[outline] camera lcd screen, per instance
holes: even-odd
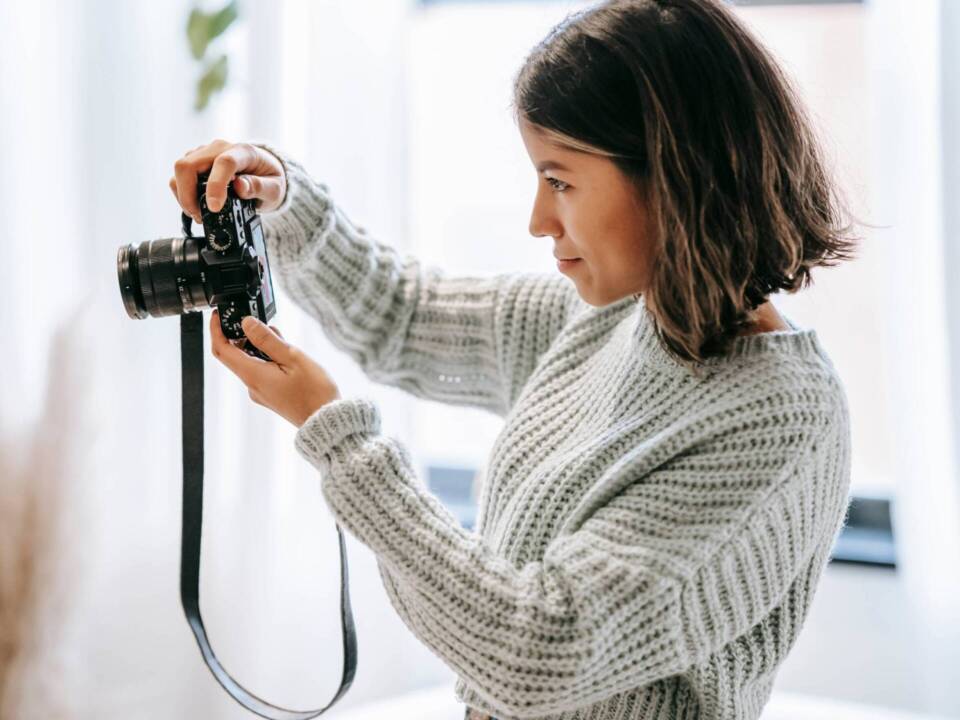
[[[268,259],[264,242],[261,224],[257,222],[253,229],[252,236],[257,255],[263,259],[264,267],[264,281],[261,287],[261,293],[263,301],[263,305],[265,309],[270,308],[273,303],[273,296],[272,279],[269,270]]]

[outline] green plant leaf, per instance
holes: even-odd
[[[222,34],[238,17],[237,2],[233,0],[219,11],[211,16],[208,31],[208,38],[211,40]]]
[[[216,61],[208,65],[203,75],[198,82],[194,109],[199,112],[206,108],[212,95],[224,88],[228,75],[228,59],[226,55],[222,55]]]
[[[186,31],[191,53],[195,59],[201,59],[205,52],[208,42],[208,31],[209,19],[207,15],[198,9],[194,8],[189,15]]]
[[[222,34],[238,17],[238,8],[236,0],[233,0],[218,11],[213,13],[206,13],[198,8],[194,8],[189,15],[186,30],[191,53],[195,59],[202,59],[211,41]]]

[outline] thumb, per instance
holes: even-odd
[[[269,327],[258,319],[252,316],[246,316],[242,319],[241,326],[245,336],[256,348],[264,352],[275,362],[279,364],[287,364],[291,361],[292,347]]]
[[[248,175],[238,175],[233,182],[234,189],[240,199],[259,199],[263,205],[269,207],[279,206],[284,189],[280,177]]]

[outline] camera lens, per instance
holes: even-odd
[[[136,319],[182,314],[198,307],[209,307],[203,284],[202,266],[199,251],[199,242],[192,238],[170,238],[143,242],[137,247],[130,245],[119,248],[117,259],[118,280],[125,309],[130,317]]]

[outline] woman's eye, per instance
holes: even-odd
[[[556,191],[561,192],[568,188],[568,184],[556,178],[550,177],[545,177],[547,183]]]

